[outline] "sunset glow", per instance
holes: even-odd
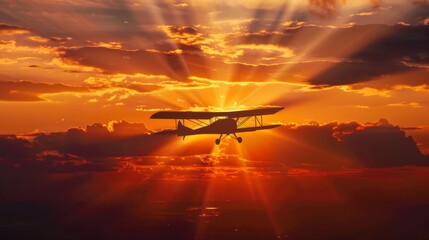
[[[0,238],[11,239],[333,239],[427,239],[428,233],[429,95],[429,2],[425,0],[283,0],[200,0],[1,0],[0,5],[0,172]],[[232,134],[215,144],[218,134],[179,136],[178,122],[194,130],[217,119],[150,119],[153,114],[164,111],[197,112],[228,112],[284,106],[281,111],[263,117],[263,125],[277,124],[276,128]],[[250,119],[243,127],[256,127],[256,120]]]

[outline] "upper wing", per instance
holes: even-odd
[[[196,112],[164,111],[156,113],[151,116],[152,119],[210,119],[214,117],[225,117],[234,118],[254,116],[267,115],[274,114],[285,108],[283,107],[270,107],[268,108],[264,108],[249,110],[236,111],[228,112]]]
[[[158,112],[154,114],[149,118],[154,119],[210,119],[214,117],[214,112],[189,112],[181,111],[183,112],[177,111],[161,111],[163,112]]]

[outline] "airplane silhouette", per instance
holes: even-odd
[[[263,116],[274,114],[285,108],[281,107],[270,107],[266,108],[261,108],[257,109],[227,112],[200,112],[178,111],[163,111],[152,114],[151,119],[175,119],[176,132],[178,136],[183,136],[184,140],[186,136],[204,134],[220,134],[219,138],[214,141],[218,146],[222,140],[229,136],[233,137],[239,144],[243,141],[242,137],[238,137],[236,133],[270,129],[280,126],[280,124],[263,125]],[[195,129],[185,126],[185,120],[186,120],[200,127]],[[248,127],[241,127],[247,122],[254,117],[254,126]]]

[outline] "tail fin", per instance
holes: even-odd
[[[179,136],[184,136],[189,134],[192,130],[192,129],[187,127],[183,125],[181,121],[178,121],[177,131]]]
[[[178,131],[183,130],[184,127],[181,121],[178,121],[178,126],[177,127]]]

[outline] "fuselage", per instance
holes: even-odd
[[[191,129],[186,127],[181,124],[179,124],[178,129],[178,135],[181,136],[200,134],[231,134],[236,132],[237,128],[237,123],[234,119],[230,118],[227,118],[223,119],[219,119],[207,126],[196,129]]]
[[[214,122],[208,126],[198,129],[197,130],[210,133],[217,134],[227,134],[234,133],[237,129],[237,124],[235,120],[230,118],[226,118],[224,119],[220,119]]]

